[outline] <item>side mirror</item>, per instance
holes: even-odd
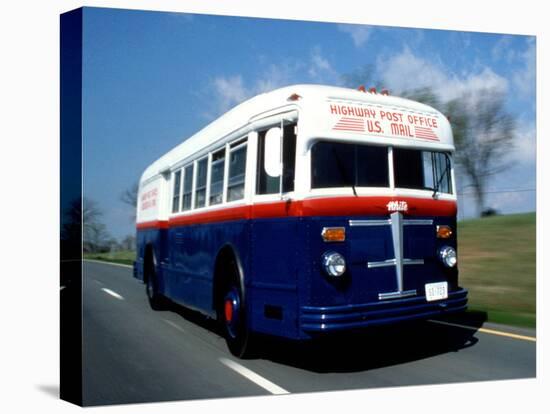
[[[267,131],[265,136],[264,157],[264,168],[267,174],[272,177],[279,177],[282,171],[281,152],[281,148],[282,132],[280,127],[273,127]]]

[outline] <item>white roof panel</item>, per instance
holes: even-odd
[[[292,85],[258,95],[238,105],[221,116],[168,152],[148,167],[142,175],[142,182],[147,180],[163,171],[170,169],[173,165],[232,133],[248,124],[251,118],[256,118],[276,108],[281,108],[293,103],[302,109],[311,108],[308,116],[309,124],[322,125],[333,131],[340,128],[334,126],[348,125],[349,129],[348,133],[359,132],[354,130],[353,122],[340,121],[336,120],[336,124],[327,125],[331,117],[348,115],[347,108],[357,108],[352,111],[352,115],[358,116],[359,110],[366,120],[368,114],[365,109],[372,108],[378,108],[378,118],[383,108],[386,112],[393,111],[395,117],[414,115],[437,118],[439,126],[437,132],[441,144],[452,146],[452,135],[448,120],[440,113],[430,106],[403,98],[345,88],[321,85]],[[388,113],[386,119],[380,120],[383,127],[390,131],[386,134],[389,138],[399,140],[399,130],[391,127],[391,119]],[[424,125],[418,124],[417,140],[424,135],[427,140],[430,136]],[[414,118],[407,123],[405,117],[405,122],[411,129],[401,133],[414,132]],[[292,103],[288,98],[293,94],[298,94],[300,99]],[[324,122],[315,122],[316,115]]]

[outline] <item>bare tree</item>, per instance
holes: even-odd
[[[84,250],[90,252],[96,252],[108,249],[108,245],[111,237],[104,224],[100,220],[103,215],[103,213],[95,201],[88,198],[82,198],[82,217]]]
[[[82,234],[82,202],[80,198],[75,199],[64,209],[61,221],[61,232],[60,236],[62,241],[67,245],[80,245]]]
[[[480,217],[484,209],[486,188],[489,178],[509,167],[512,162],[506,157],[511,151],[515,127],[515,119],[505,108],[506,97],[503,92],[494,88],[479,89],[474,92],[465,92],[459,97],[446,102],[441,100],[437,93],[431,87],[421,87],[400,93],[403,97],[430,105],[448,116],[452,125],[456,151],[455,157],[461,174],[468,180],[468,187],[472,187],[475,195],[478,213]],[[367,64],[341,76],[342,82],[347,87],[356,88],[360,85],[381,87],[384,83],[374,77],[375,71],[373,65]]]
[[[120,243],[121,248],[124,250],[135,251],[136,247],[136,239],[135,235],[128,235],[122,239]]]
[[[456,150],[456,159],[474,191],[479,216],[485,208],[485,196],[486,188],[489,177],[503,171],[511,165],[511,161],[506,157],[511,151],[515,127],[515,122],[513,116],[505,110],[505,94],[494,89],[482,89],[475,93],[467,92],[461,96],[446,103],[445,112],[449,115],[452,126]]]
[[[136,182],[120,194],[120,199],[121,201],[132,208],[131,221],[135,221],[136,215],[135,211],[136,211],[137,202],[139,189],[139,184],[140,183]]]
[[[404,91],[401,95],[402,97],[423,103],[439,110],[442,106],[442,103],[440,99],[434,91],[429,87],[423,87],[415,89],[408,91]]]
[[[383,81],[375,79],[374,71],[374,66],[371,64],[366,64],[356,69],[349,73],[341,75],[341,79],[344,86],[355,89],[362,85],[368,89],[373,86],[379,89],[383,89]]]

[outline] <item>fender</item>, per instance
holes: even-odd
[[[212,306],[214,310],[216,305],[215,301],[216,295],[215,296],[216,284],[215,274],[216,270],[218,261],[221,255],[226,251],[230,251],[235,261],[238,273],[239,283],[241,289],[243,306],[246,306],[247,302],[246,297],[246,287],[244,277],[244,272],[241,260],[236,248],[233,243],[228,242],[223,245],[216,253],[216,258],[214,267],[212,280],[214,281],[213,285]]]

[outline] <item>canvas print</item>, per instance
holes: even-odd
[[[535,294],[536,165],[535,36],[98,8],[82,8],[61,15],[61,397],[84,406],[251,396],[526,378],[536,377]]]

